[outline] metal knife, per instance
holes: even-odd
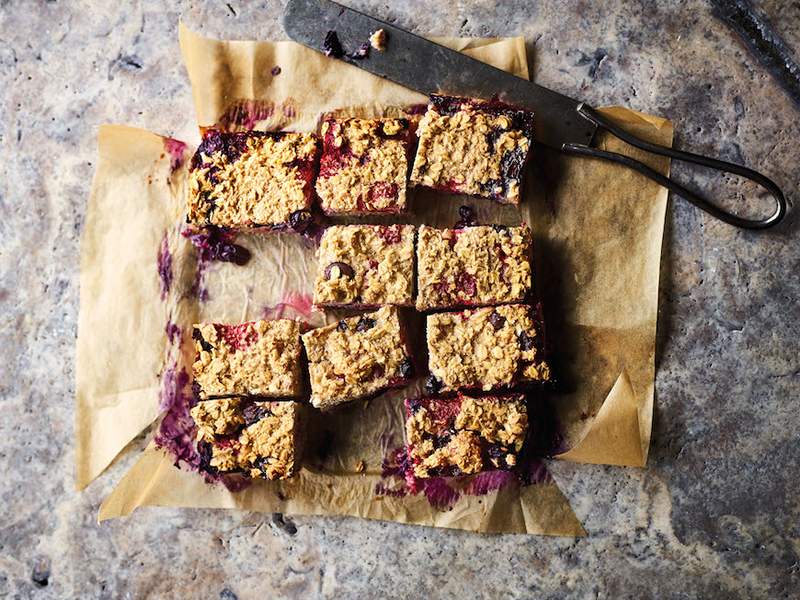
[[[379,76],[428,95],[435,93],[481,98],[499,97],[504,102],[533,110],[536,118],[535,134],[537,142],[571,155],[577,155],[615,162],[637,171],[715,217],[734,226],[749,229],[765,229],[776,225],[786,215],[786,200],[780,188],[765,175],[743,166],[647,142],[623,130],[588,105],[486,64],[392,25],[328,0],[288,0],[283,24],[291,39],[320,52],[328,32],[335,32],[343,48],[357,50],[377,29],[383,29],[387,37],[385,52],[372,51],[363,57],[354,52],[343,54],[340,59]],[[760,219],[745,218],[729,212],[701,197],[681,184],[632,158],[591,146],[598,129],[603,129],[629,144],[649,152],[709,168],[739,175],[757,183],[767,190],[776,202],[772,216]]]

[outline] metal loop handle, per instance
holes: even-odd
[[[635,170],[690,202],[697,207],[718,219],[740,228],[759,230],[774,226],[784,218],[787,206],[785,198],[779,187],[771,180],[757,171],[735,164],[692,153],[680,151],[643,140],[624,130],[584,103],[577,108],[578,113],[598,127],[606,130],[626,143],[651,153],[729,173],[738,175],[757,183],[769,192],[776,202],[775,212],[765,219],[748,219],[729,212],[700,197],[682,185],[640,162],[625,155],[590,147],[582,144],[564,144],[562,150],[569,154],[593,157],[615,162]]]

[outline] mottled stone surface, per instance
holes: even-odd
[[[796,214],[772,234],[760,235],[735,231],[676,199],[670,209],[663,257],[655,431],[648,470],[556,464],[551,469],[591,535],[579,540],[516,536],[483,536],[351,519],[278,517],[197,510],[140,509],[132,518],[96,525],[98,503],[136,457],[129,451],[81,495],[72,490],[74,364],[78,290],[79,237],[95,160],[95,132],[101,122],[121,122],[195,140],[190,92],[177,47],[177,19],[207,34],[230,38],[282,38],[279,2],[212,1],[119,3],[7,1],[0,2],[0,144],[3,158],[0,182],[0,340],[5,350],[0,365],[0,501],[0,598],[220,598],[315,597],[757,598],[795,598],[800,588],[800,453],[797,400],[800,389],[800,316]],[[421,33],[481,36],[523,34],[529,39],[537,81],[597,104],[620,103],[675,119],[678,145],[743,161],[774,176],[793,200],[800,185],[798,108],[748,47],[701,1],[487,1],[438,3],[416,0],[401,3],[353,2]],[[756,4],[797,57],[800,41],[797,3],[763,0]],[[722,195],[725,178],[698,173],[693,180]],[[725,192],[732,202],[752,188],[734,182]]]

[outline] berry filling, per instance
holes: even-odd
[[[215,324],[214,326],[218,335],[230,346],[234,348],[238,351],[244,351],[258,340],[258,335],[252,326],[252,323],[243,323],[238,325],[231,325]]]

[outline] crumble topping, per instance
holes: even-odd
[[[345,225],[329,227],[324,234],[317,252],[318,270],[315,284],[314,303],[321,306],[352,304],[375,306],[391,304],[408,305],[412,303],[414,263],[414,225]]]
[[[419,143],[410,178],[413,184],[440,190],[489,198],[504,203],[519,204],[523,165],[526,161],[533,141],[531,112],[478,100],[438,96],[434,95],[418,127]]]
[[[408,165],[409,125],[407,119],[337,119],[329,118],[322,124],[323,150],[316,187],[323,211],[329,214],[397,213],[406,210],[406,177]]]
[[[417,252],[418,274],[418,292],[416,306],[419,311],[468,305],[502,304],[522,301],[531,289],[532,281],[530,259],[532,240],[531,231],[527,226],[519,227],[477,226],[460,229],[436,229],[424,225],[419,228]]]
[[[387,36],[384,30],[381,28],[372,33],[369,38],[369,42],[371,47],[381,52],[385,50],[386,46],[386,42]]]
[[[543,357],[540,325],[534,319],[531,306],[517,304],[469,310],[458,313],[441,313],[427,316],[427,342],[430,372],[441,384],[441,391],[451,391],[461,388],[468,388],[489,390],[527,381],[547,381],[550,377],[550,369]]]
[[[353,400],[364,398],[390,387],[404,384],[411,375],[412,366],[401,330],[401,325],[397,309],[386,305],[375,312],[344,319],[334,324],[307,332],[302,337],[307,353],[312,391],[311,402],[316,408],[325,409]]]
[[[263,132],[231,133],[212,132],[202,143],[193,158],[189,178],[188,221],[198,226],[212,225],[233,228],[282,225],[288,222],[292,212],[306,210],[311,206],[313,170],[319,147],[317,136],[309,133],[267,133]]]
[[[198,428],[197,439],[210,442],[214,440],[215,436],[232,434],[245,423],[241,413],[241,402],[239,398],[209,400],[200,402],[191,409],[190,414]]]
[[[230,426],[238,431],[238,435],[229,435],[225,437],[213,437],[207,441],[211,443],[211,453],[210,466],[220,471],[241,471],[253,478],[284,479],[292,476],[299,465],[302,440],[300,434],[300,416],[301,404],[294,402],[249,402],[243,399],[237,399],[236,424]],[[201,402],[191,411],[194,418],[195,409],[208,402]]]
[[[199,385],[201,398],[242,395],[277,397],[293,397],[301,394],[300,335],[299,323],[292,320],[282,319],[271,321],[263,320],[234,325],[227,325],[208,323],[196,325],[194,331],[196,359],[193,365],[194,380]]]
[[[407,400],[406,436],[414,475],[422,478],[434,476],[449,476],[477,473],[487,468],[511,468],[517,463],[517,453],[521,450],[528,428],[527,411],[523,395],[517,394],[509,396],[477,398],[463,396],[453,399],[433,399]]]

